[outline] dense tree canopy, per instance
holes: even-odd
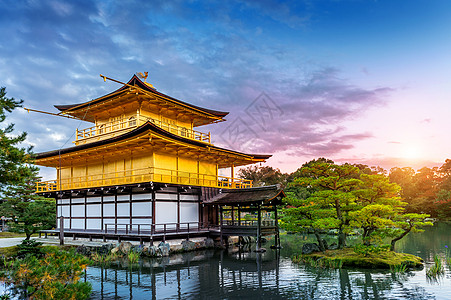
[[[3,126],[0,126],[0,192],[5,191],[9,185],[26,181],[28,177],[36,170],[29,165],[32,161],[31,152],[31,148],[23,148],[19,146],[26,138],[26,133],[22,133],[18,135],[13,135],[14,128],[14,124],[3,124],[6,118],[7,113],[12,112],[15,108],[20,107],[23,101],[17,101],[13,98],[6,97],[6,90],[3,86],[0,90],[0,124]]]
[[[286,206],[282,211],[281,226],[287,230],[297,232],[309,232],[315,234],[320,249],[324,251],[325,247],[321,234],[333,229],[338,232],[338,248],[346,246],[346,236],[350,233],[360,232],[363,244],[367,246],[380,243],[383,237],[391,237],[391,249],[394,250],[396,242],[411,232],[421,231],[424,226],[433,225],[425,220],[430,215],[411,212],[405,213],[406,202],[402,201],[401,187],[390,179],[381,168],[370,168],[364,165],[336,164],[330,160],[322,158],[306,163],[292,175],[285,191],[287,195],[285,199]],[[399,178],[406,178],[404,171],[411,172],[407,170],[396,170]],[[419,179],[427,178],[430,174],[427,170],[423,170]],[[419,180],[424,188],[431,188],[423,181]]]
[[[288,175],[283,173],[279,169],[275,169],[269,166],[257,167],[259,166],[248,166],[250,167],[243,168],[238,171],[238,176],[243,179],[252,180],[254,186],[264,186],[278,184],[285,185]]]
[[[31,147],[27,148],[20,147],[20,144],[25,141],[26,133],[22,133],[18,135],[14,135],[14,124],[3,125],[7,114],[11,112],[16,108],[21,106],[23,100],[17,101],[13,98],[6,97],[6,92],[5,88],[0,88],[0,195],[2,200],[0,204],[0,215],[12,219],[9,223],[11,230],[25,232],[28,240],[33,233],[43,229],[51,228],[55,223],[55,203],[35,194],[35,182],[38,180],[37,175],[38,169],[32,165],[33,161]]]

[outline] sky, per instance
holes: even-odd
[[[414,168],[440,166],[450,156],[451,102],[451,2],[447,0],[408,0],[212,1],[110,1],[2,0],[0,4],[0,85],[6,87],[7,96],[24,100],[24,107],[57,113],[53,105],[78,103],[97,98],[120,87],[117,83],[103,81],[100,74],[126,82],[137,72],[149,71],[148,81],[159,91],[192,104],[212,109],[230,112],[226,122],[200,127],[196,130],[211,133],[214,144],[239,151],[274,155],[265,164],[290,173],[312,158],[325,157],[338,162],[359,163],[386,168],[410,166]],[[73,146],[75,129],[91,127],[89,123],[18,110],[8,116],[7,122],[14,123],[17,132],[28,131],[27,144],[34,146],[35,153]],[[50,170],[43,170],[44,177],[52,176]]]

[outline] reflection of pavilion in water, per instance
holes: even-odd
[[[279,257],[279,250],[269,251],[265,253],[206,250],[157,259],[145,260],[132,268],[126,265],[103,268],[89,268],[85,279],[93,284],[92,299],[235,299],[345,299],[433,299],[435,298],[422,287],[409,282],[409,277],[417,276],[410,272],[402,275],[374,270],[320,269],[304,266],[293,266],[290,260]]]
[[[248,300],[251,295],[258,295],[258,291],[265,287],[274,286],[273,296],[279,296],[277,287],[279,280],[278,250],[265,253],[245,252],[225,253],[221,251],[207,250],[157,259],[144,260],[132,268],[126,265],[114,265],[107,268],[95,267],[89,267],[85,279],[93,284],[92,299],[129,299],[196,298],[224,298],[232,291],[235,298],[239,293]],[[264,293],[268,295],[269,289]]]

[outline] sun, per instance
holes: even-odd
[[[421,152],[420,148],[416,146],[407,146],[402,150],[402,152],[401,154],[403,158],[408,159],[416,159],[420,158],[422,153]]]

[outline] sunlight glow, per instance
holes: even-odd
[[[408,146],[404,148],[401,154],[403,158],[408,159],[416,159],[420,158],[422,153],[421,152],[420,148],[415,146]]]

